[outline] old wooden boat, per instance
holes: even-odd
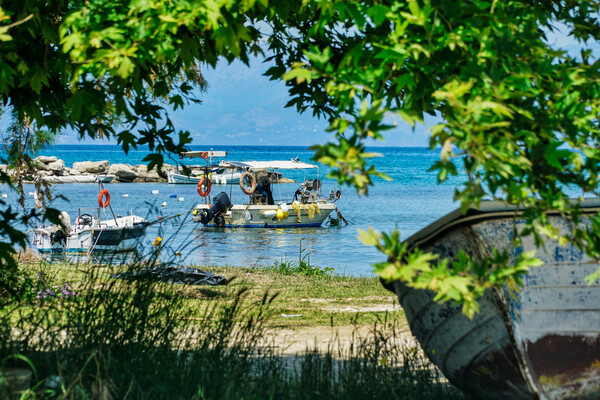
[[[598,269],[598,260],[592,259],[572,245],[562,246],[556,241],[548,240],[544,249],[538,249],[536,255],[543,262],[542,266],[534,268],[524,278],[524,286],[516,292],[506,288],[488,291],[480,300],[480,312],[470,319],[462,314],[461,308],[448,303],[440,304],[434,301],[432,292],[410,288],[398,281],[384,285],[397,294],[413,333],[432,362],[438,366],[451,383],[480,399],[600,399],[600,284],[588,285],[584,278]],[[439,254],[441,258],[453,259],[460,249],[477,258],[490,254],[492,248],[508,249],[514,226],[523,228],[517,212],[497,202],[482,202],[479,209],[469,209],[465,216],[460,210],[454,211],[407,239],[409,246]],[[588,218],[600,212],[600,198],[582,201],[582,208]],[[510,250],[512,257],[536,248],[532,237],[523,237],[522,246]],[[550,212],[550,222],[564,233],[569,229],[569,223],[557,212]]]

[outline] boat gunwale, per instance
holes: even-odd
[[[496,219],[509,216],[517,217],[523,213],[524,209],[516,207],[512,205],[507,205],[499,201],[480,202],[480,208],[469,207],[464,215],[460,208],[454,210],[410,236],[405,241],[408,245],[408,251],[424,243],[429,242],[446,231],[466,224],[472,225],[478,221]],[[585,199],[578,204],[586,214],[596,212],[600,212],[600,199]],[[562,211],[553,209],[546,212],[547,215],[559,215]]]

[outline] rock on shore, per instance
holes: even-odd
[[[166,174],[167,170],[175,170],[174,166],[164,164],[160,171],[154,168],[148,172],[147,165],[110,164],[108,160],[98,161],[87,161],[75,162],[72,167],[67,167],[63,160],[59,159],[55,156],[38,156],[33,161],[33,167],[27,172],[27,180],[34,181],[39,179],[54,183],[63,181],[68,182],[89,182],[91,177],[99,174],[103,176],[107,174],[115,176],[112,182],[166,182]],[[14,169],[8,168],[6,165],[0,164],[0,170],[10,175],[14,175]],[[57,178],[55,177],[65,177],[65,179]]]

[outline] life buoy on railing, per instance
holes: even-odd
[[[179,159],[183,159],[184,157],[184,156],[181,152],[179,155]]]
[[[251,173],[247,171],[244,171],[240,177],[239,182],[241,189],[244,193],[249,195],[253,193],[255,191],[256,187],[256,180],[255,176]],[[249,180],[249,186],[246,186],[246,178],[250,179]]]
[[[201,197],[205,197],[210,193],[211,189],[211,183],[210,179],[203,177],[202,177],[198,183],[197,189],[198,193]],[[203,187],[206,182],[206,189],[204,192]]]
[[[104,189],[102,190],[101,190],[98,197],[98,201],[99,207],[104,208],[106,208],[110,203],[110,195],[108,191],[109,190]],[[104,197],[106,197],[105,201],[104,198]]]
[[[208,157],[208,152],[203,152],[202,151],[201,156],[203,159],[207,159]]]

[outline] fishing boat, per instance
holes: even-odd
[[[198,182],[198,194],[205,199],[205,204],[198,204],[193,211],[193,221],[200,223],[206,227],[280,228],[291,227],[319,227],[323,224],[333,211],[337,212],[338,220],[343,218],[335,203],[342,195],[340,189],[332,190],[327,197],[321,195],[321,183],[318,177],[318,166],[294,160],[289,161],[252,161],[244,162],[230,161],[220,163],[224,168],[242,170],[239,180],[239,186],[243,193],[248,195],[248,202],[243,204],[231,204],[229,197],[224,191],[218,194],[210,201],[211,181],[205,177]],[[275,201],[272,186],[280,184],[281,175],[279,170],[303,169],[316,171],[316,177],[312,179],[305,179],[292,198]]]
[[[102,219],[100,210],[110,206],[110,193],[104,188],[98,196],[99,208],[80,208],[74,224],[71,224],[71,219],[68,213],[63,210],[59,217],[61,223],[57,225],[44,226],[38,227],[32,230],[31,244],[43,255],[61,254],[68,255],[89,255],[93,253],[120,252],[127,252],[135,250],[139,245],[140,238],[144,236],[146,229],[149,224],[144,218],[135,215],[115,216],[113,212],[113,218]],[[82,213],[82,210],[97,210],[97,216],[87,213]]]
[[[239,180],[242,172],[231,168],[224,168],[221,163],[213,164],[214,158],[225,158],[228,152],[222,151],[201,151],[185,152],[180,154],[180,159],[201,159],[206,160],[207,164],[203,166],[190,166],[191,169],[201,169],[203,173],[194,175],[187,175],[178,172],[179,168],[174,171],[167,171],[167,182],[170,184],[193,184],[197,185],[200,180],[207,174],[213,184],[220,184],[224,185],[230,182]]]
[[[523,279],[523,287],[516,291],[507,287],[487,291],[479,301],[480,311],[471,319],[462,314],[461,307],[448,303],[436,303],[433,292],[412,288],[399,281],[383,285],[396,293],[413,333],[432,362],[437,365],[451,383],[468,392],[476,399],[600,399],[600,284],[587,284],[585,278],[598,269],[598,262],[573,245],[561,245],[557,241],[547,239],[536,255],[544,264],[531,270]],[[454,259],[461,250],[478,259],[490,254],[493,248],[508,250],[513,261],[521,252],[537,249],[532,236],[521,237],[523,243],[514,249],[511,245],[515,226],[519,233],[525,224],[519,217],[519,211],[497,202],[481,202],[479,209],[469,209],[465,215],[458,209],[406,239],[407,246],[438,254],[441,258]],[[586,199],[581,204],[585,224],[600,211],[600,199]],[[549,214],[549,222],[564,234],[570,230],[571,222],[563,218],[558,211]]]

